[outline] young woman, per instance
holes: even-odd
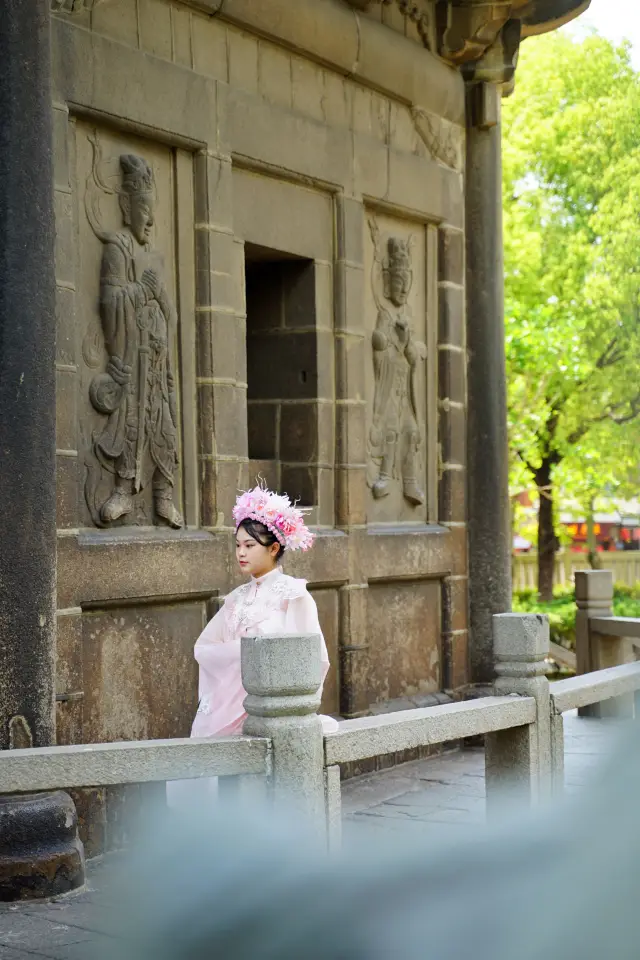
[[[306,582],[284,574],[279,566],[285,551],[309,550],[313,543],[313,535],[305,525],[302,511],[294,506],[287,497],[258,487],[238,497],[233,513],[236,530],[236,558],[242,571],[251,579],[228,595],[222,607],[206,627],[195,645],[195,657],[199,665],[199,705],[190,736],[201,738],[241,733],[246,714],[242,705],[246,694],[242,686],[241,669],[241,638],[245,635],[290,634],[318,634],[322,639],[323,681],[329,668],[329,659],[319,623],[316,605],[306,588]],[[322,720],[325,730],[335,729],[337,723],[328,716]]]

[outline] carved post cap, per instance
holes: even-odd
[[[301,635],[295,636],[265,635],[254,637],[243,637],[241,643],[241,664],[243,685],[248,695],[245,701],[245,708],[250,716],[281,716],[302,715],[315,712],[319,706],[322,680],[321,639],[319,635]]]
[[[578,605],[582,605],[594,603],[601,604],[610,604],[613,598],[613,572],[608,570],[580,571],[575,573],[575,594]]]
[[[549,622],[546,616],[538,614],[519,614],[510,613],[493,615],[493,632],[494,652],[496,671],[499,677],[528,678],[545,674],[545,660],[549,654]]]

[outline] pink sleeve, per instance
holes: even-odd
[[[322,679],[324,683],[330,665],[327,648],[319,621],[316,603],[311,595],[306,591],[302,595],[288,602],[286,618],[286,629],[288,633],[320,635],[321,640]]]
[[[203,669],[209,667],[209,651],[213,645],[218,644],[224,641],[224,629],[223,608],[220,608],[218,611],[205,627],[196,642],[194,650],[194,654],[200,668],[199,673],[199,697],[203,697],[203,680],[204,678]]]

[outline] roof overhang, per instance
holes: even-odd
[[[538,35],[555,30],[574,19],[587,10],[590,5],[591,0],[532,0],[524,5],[522,16],[522,37]]]

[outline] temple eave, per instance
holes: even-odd
[[[563,26],[579,16],[589,8],[591,0],[541,0],[531,4],[531,11],[523,17],[522,28],[522,36],[525,37],[537,35],[553,31]]]

